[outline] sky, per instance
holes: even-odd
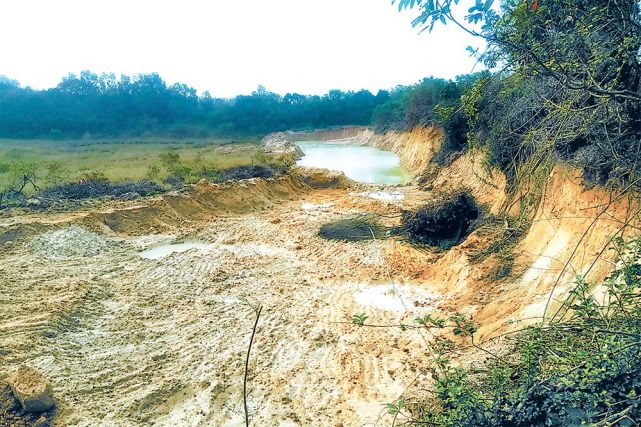
[[[253,92],[260,84],[277,93],[324,94],[330,89],[353,90],[367,89],[374,92],[401,84],[410,84],[428,76],[450,78],[473,71],[474,61],[464,49],[469,45],[478,46],[480,42],[451,25],[420,34],[410,23],[416,12],[399,13],[389,0],[193,0],[3,0],[0,4],[0,74],[18,80],[22,85],[40,89],[56,86],[65,75],[86,70],[132,75],[157,71],[168,83],[182,82],[218,98]]]

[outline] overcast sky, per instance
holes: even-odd
[[[451,78],[471,71],[475,61],[468,57],[465,47],[479,43],[452,25],[419,35],[419,30],[411,26],[412,13],[399,13],[389,0],[54,0],[3,0],[0,6],[0,73],[18,80],[24,87],[45,88],[55,86],[66,74],[87,69],[98,73],[135,74],[157,71],[169,83],[182,82],[218,97],[227,97],[252,91],[260,84],[277,93],[295,92],[307,94],[322,94],[333,88],[348,90],[368,89],[372,91],[415,82],[426,76]]]

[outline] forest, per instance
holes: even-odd
[[[78,75],[68,74],[56,88],[41,90],[20,87],[17,81],[5,77],[0,79],[0,138],[39,138],[62,139],[88,137],[164,136],[178,138],[186,137],[235,136],[259,136],[271,132],[292,129],[308,129],[355,124],[368,125],[374,109],[389,98],[388,92],[380,91],[375,95],[366,90],[348,91],[333,90],[322,96],[291,93],[282,96],[260,87],[250,95],[239,95],[231,99],[214,98],[208,92],[199,97],[195,89],[180,83],[169,85],[157,73],[117,77],[113,74],[97,74],[85,70]]]

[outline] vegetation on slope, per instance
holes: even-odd
[[[484,39],[488,47],[478,58],[498,73],[481,75],[463,89],[459,99],[448,99],[442,88],[436,97],[419,88],[407,89],[395,120],[381,114],[378,126],[412,126],[410,110],[420,93],[427,101],[422,115],[431,123],[443,125],[448,133],[465,136],[463,144],[446,140],[438,159],[451,159],[464,150],[481,148],[489,154],[489,163],[505,171],[513,188],[532,181],[553,162],[563,159],[583,167],[585,180],[619,187],[622,192],[637,191],[640,173],[641,101],[641,16],[637,0],[560,0],[503,0],[498,9],[492,0],[458,1],[397,0],[399,8],[418,8],[419,14],[413,24],[431,30],[437,25],[451,23]],[[500,338],[508,340],[510,345],[496,346],[492,342],[478,343],[477,326],[461,314],[443,319],[429,315],[415,320],[422,328],[446,329],[463,338],[487,358],[480,368],[455,366],[448,357],[455,344],[444,335],[434,343],[431,369],[434,387],[427,396],[409,397],[387,404],[396,424],[449,426],[619,426],[637,425],[641,418],[641,304],[641,238],[632,238],[627,244],[617,235],[610,241],[618,259],[613,273],[601,284],[587,283],[581,275],[575,277],[570,293],[557,310],[549,302],[540,322]],[[458,6],[467,8],[466,20],[459,20]],[[461,113],[465,120],[454,120]],[[377,111],[388,108],[384,103]]]
[[[641,239],[635,239],[625,244],[622,239],[614,239],[612,249],[619,254],[616,270],[601,285],[604,291],[601,298],[596,298],[590,291],[591,285],[577,275],[574,288],[558,310],[552,313],[547,323],[523,329],[502,338],[510,343],[500,352],[489,350],[491,344],[475,341],[477,326],[462,315],[440,318],[429,314],[415,320],[419,327],[445,331],[434,343],[430,371],[434,380],[434,388],[428,396],[407,398],[387,405],[395,420],[410,425],[460,426],[633,426],[641,417],[641,332],[641,304],[639,298],[641,283]],[[451,363],[449,356],[455,345],[447,333],[466,339],[487,358],[481,367],[466,369]]]
[[[91,141],[66,141],[63,149],[58,148],[56,141],[10,141],[0,152],[0,209],[15,206],[28,206],[41,209],[50,206],[58,201],[77,201],[105,197],[128,199],[159,193],[204,179],[217,183],[258,177],[267,178],[286,171],[293,162],[267,156],[257,142],[250,142],[227,144],[225,140],[208,140],[197,143],[182,141],[131,143],[120,141],[103,142]]]

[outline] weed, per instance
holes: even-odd
[[[610,425],[633,426],[641,417],[641,360],[638,356],[641,351],[641,302],[638,297],[641,290],[641,238],[624,243],[617,237],[612,247],[619,255],[616,269],[601,285],[606,291],[604,299],[598,299],[592,291],[593,286],[581,277],[576,277],[573,289],[549,322],[528,327],[509,337],[510,343],[503,356],[492,353],[474,341],[476,326],[463,315],[451,316],[448,321],[453,334],[469,338],[474,347],[490,355],[486,368],[479,371],[453,366],[447,356],[452,348],[435,346],[435,356],[431,369],[436,400],[417,400],[420,404],[412,405],[407,414],[407,424],[447,426],[479,426]],[[420,320],[424,323],[434,324],[429,316]]]
[[[364,322],[370,317],[365,313],[361,313],[352,316],[351,321],[352,324],[362,326],[366,323]]]

